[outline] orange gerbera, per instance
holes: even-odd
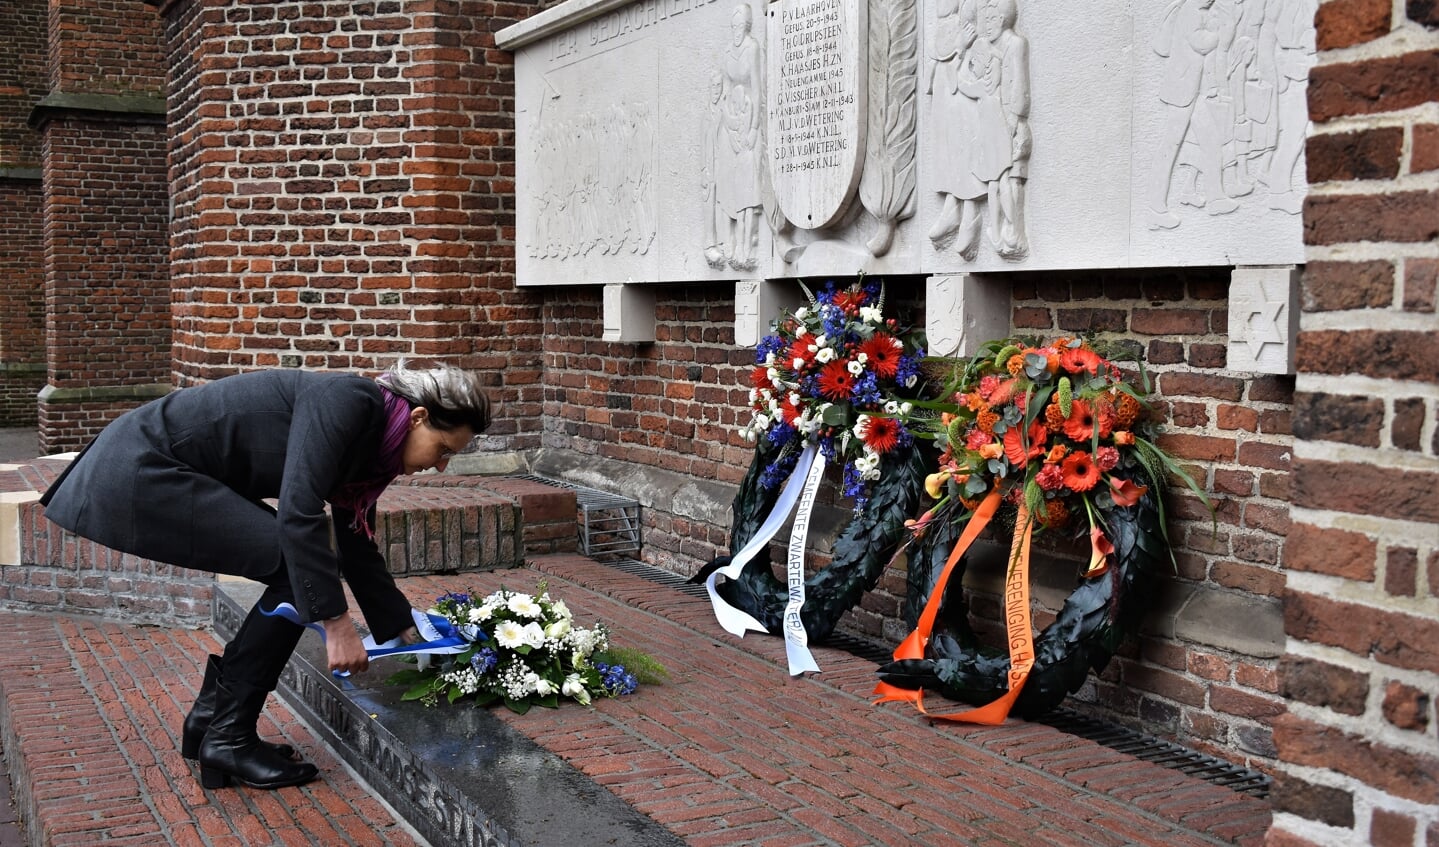
[[[1071,413],[1064,423],[1064,434],[1073,441],[1082,442],[1090,440],[1093,434],[1095,421],[1093,408],[1089,402],[1081,399],[1075,399],[1072,404]]]
[[[1092,350],[1082,346],[1074,348],[1066,348],[1060,354],[1060,367],[1069,373],[1088,372],[1092,374],[1097,374],[1100,367],[1103,363],[1103,359]]]
[[[831,400],[846,400],[850,397],[856,378],[849,372],[847,360],[836,360],[825,365],[821,370],[818,377],[818,390],[821,395]]]
[[[1037,458],[1045,453],[1045,442],[1048,436],[1048,432],[1041,422],[1035,421],[1028,429],[1027,446],[1023,437],[1023,427],[1013,426],[1006,431],[1004,438],[1004,452],[1007,459],[1017,468],[1024,468],[1031,459]]]
[[[1088,452],[1084,451],[1077,451],[1067,456],[1062,465],[1063,480],[1066,486],[1077,493],[1090,490],[1098,483],[1101,477],[1101,473]]]
[[[897,339],[885,333],[877,333],[859,346],[859,352],[865,354],[867,358],[866,363],[876,376],[883,379],[890,379],[896,376],[899,368],[903,344]]]

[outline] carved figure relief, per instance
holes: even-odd
[[[711,267],[750,270],[757,266],[758,230],[763,211],[762,169],[764,165],[763,112],[764,79],[761,47],[753,34],[753,11],[747,3],[736,6],[731,18],[731,42],[719,60],[719,68],[712,81],[710,91],[710,122],[702,145],[705,169],[706,234],[705,259]]]
[[[938,6],[925,89],[932,98],[932,113],[936,126],[937,188],[943,199],[942,211],[927,235],[938,249],[955,248],[964,259],[972,261],[978,254],[982,229],[999,256],[1016,261],[1029,253],[1024,217],[1025,193],[1032,140],[1028,122],[1030,83],[1027,40],[1016,31],[1017,9],[1014,0],[941,0]]]
[[[1147,223],[1151,229],[1173,229],[1182,222],[1174,209],[1175,202],[1203,210],[1212,216],[1232,213],[1241,207],[1241,199],[1259,192],[1269,208],[1298,215],[1303,195],[1303,177],[1296,174],[1308,119],[1304,83],[1315,60],[1313,23],[1316,0],[1171,0],[1152,46],[1164,62],[1158,97],[1165,110],[1148,198]]]
[[[656,236],[652,153],[654,133],[652,107],[645,103],[615,105],[606,111],[540,126],[536,131],[537,160],[553,165],[538,170],[532,192],[534,237],[528,242],[530,258],[561,260],[589,255],[597,250],[602,255],[647,254]]]

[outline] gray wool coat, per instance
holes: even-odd
[[[307,622],[332,618],[348,610],[340,579],[343,574],[375,638],[386,641],[411,625],[410,604],[396,586],[374,541],[352,525],[354,514],[333,505],[334,545],[325,504],[343,483],[372,476],[385,425],[385,403],[376,382],[358,375],[284,370],[245,373],[179,391],[126,413],[104,429],[42,497],[46,517],[61,527],[110,548],[177,566],[285,584],[276,572],[285,567],[296,608]]]

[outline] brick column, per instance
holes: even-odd
[[[1439,362],[1434,355],[1439,196],[1432,176],[1439,163],[1439,131],[1433,107],[1439,92],[1439,6],[1425,0],[1386,2],[1323,3],[1317,18],[1319,64],[1311,73],[1308,105],[1315,126],[1306,148],[1311,189],[1304,213],[1307,250],[1294,415],[1293,522],[1285,547],[1287,653],[1281,665],[1281,685],[1291,709],[1274,727],[1280,766],[1268,845],[1439,844],[1439,555]]]
[[[494,49],[493,33],[528,8],[487,2],[409,2],[366,7],[296,2],[236,4],[227,0],[173,0],[162,5],[172,62],[170,86],[174,220],[175,366],[183,384],[265,366],[373,370],[403,356],[440,358],[486,372],[498,413],[486,446],[496,450],[537,446],[537,418],[541,407],[539,298],[515,289],[513,250],[513,81],[510,55]]]
[[[6,32],[7,49],[0,53],[0,233],[5,234],[0,240],[0,427],[33,426],[36,422],[36,394],[44,382],[44,318],[41,210],[42,191],[38,135],[25,123],[32,106],[44,96],[46,86],[45,45],[46,0],[15,0],[0,5],[0,32]]]
[[[154,8],[136,0],[101,3],[50,3],[48,22],[48,92],[30,114],[29,124],[40,132],[44,192],[42,212],[46,315],[47,380],[39,401],[41,452],[79,448],[117,415],[168,390],[170,366],[168,223],[161,32]]]

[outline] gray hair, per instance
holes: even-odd
[[[377,377],[376,381],[414,406],[425,407],[435,428],[448,431],[468,425],[477,435],[488,428],[490,421],[490,404],[476,373],[443,363],[428,364],[424,367],[413,367],[402,358]]]

